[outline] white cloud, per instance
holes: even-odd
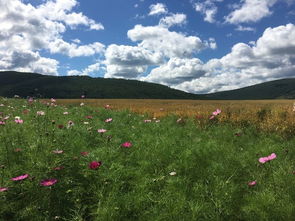
[[[234,89],[247,86],[258,83],[271,80],[289,77],[294,77],[295,69],[295,27],[292,23],[286,25],[273,28],[267,28],[259,39],[255,43],[251,41],[251,44],[239,43],[233,46],[231,52],[219,59],[212,59],[203,65],[201,61],[193,60],[196,58],[188,59],[170,59],[167,64],[164,64],[157,68],[152,70],[151,72],[144,80],[166,84],[178,89],[196,93],[203,93]]]
[[[77,4],[77,0],[64,0],[48,1],[35,7],[30,4],[26,4],[19,0],[11,0],[9,1],[0,1],[0,53],[3,55],[0,59],[1,68],[4,69],[16,70],[37,71],[43,74],[57,74],[58,62],[53,59],[43,57],[39,54],[44,50],[53,53],[60,53],[71,57],[78,56],[87,56],[103,52],[103,45],[97,42],[87,45],[77,45],[77,43],[67,43],[61,37],[68,28],[74,28],[82,24],[90,29],[99,30],[104,28],[100,23],[96,23],[81,13],[77,13],[72,11]],[[21,58],[24,56],[28,54],[28,58]],[[25,60],[26,59],[30,62],[19,62]],[[58,44],[61,48],[57,48]],[[14,64],[18,63],[18,67]],[[45,67],[48,63],[48,68]]]
[[[118,45],[112,44],[107,49],[105,55],[106,59],[105,62],[106,68],[106,72],[105,77],[110,78],[110,77],[121,78],[137,78],[141,74],[145,72],[148,65],[156,65],[162,62],[162,56],[158,53],[154,53],[141,47],[133,46]]]
[[[68,43],[64,41],[61,39],[57,39],[56,41],[52,42],[50,42],[49,47],[50,52],[53,53],[58,53],[66,55],[70,57],[88,56],[96,54],[102,54],[104,51],[104,45],[98,42],[93,43],[91,44],[78,46],[77,44],[73,43]]]
[[[256,29],[251,27],[247,27],[239,25],[238,26],[235,30],[240,31],[250,31],[255,32]]]
[[[218,11],[218,9],[215,3],[217,2],[221,2],[224,0],[206,0],[204,1],[200,1],[194,4],[194,7],[196,11],[201,13],[204,17],[204,21],[211,23],[215,23],[216,21],[215,17]]]
[[[81,71],[75,70],[69,70],[67,73],[68,76],[85,76],[94,75],[98,73],[99,71],[104,69],[103,64],[101,62],[97,62],[97,63],[92,64],[87,67]]]
[[[152,16],[152,15],[167,14],[168,12],[168,10],[165,4],[162,3],[159,3],[155,4],[150,5],[150,8],[149,6],[150,10],[149,15]]]
[[[168,27],[168,28],[174,25],[182,25],[187,23],[187,18],[185,14],[184,14],[176,13],[178,14],[173,14],[160,19],[159,24],[159,25],[164,27]]]
[[[199,59],[195,58],[170,58],[168,62],[152,70],[150,74],[146,77],[142,77],[141,80],[148,81],[150,81],[158,83],[172,85],[176,85],[180,83],[178,82],[190,81],[196,78],[198,78],[202,76],[207,72],[203,70],[203,64]]]
[[[226,22],[229,23],[233,24],[248,23],[260,21],[263,18],[271,15],[272,13],[270,9],[278,0],[243,0],[241,4],[239,6],[235,7],[235,10],[231,12],[228,16],[225,17]]]
[[[198,37],[194,36],[186,36],[183,34],[171,31],[164,27],[158,26],[149,26],[145,27],[141,25],[136,25],[135,27],[127,32],[128,37],[134,42],[141,41],[138,45],[149,50],[160,53],[167,57],[188,57],[197,52],[201,51],[205,47],[204,43]]]

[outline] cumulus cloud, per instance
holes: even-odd
[[[117,78],[137,78],[138,76],[146,71],[148,65],[156,65],[162,62],[162,58],[161,54],[152,52],[148,50],[141,47],[136,46],[132,46],[118,45],[112,44],[106,49],[105,58],[106,72],[105,77],[110,78],[112,77]]]
[[[104,66],[103,66],[102,62],[98,61],[100,62],[95,63],[90,65],[84,69],[80,71],[76,70],[69,70],[67,73],[68,76],[85,76],[94,75],[100,71],[100,70],[104,70]]]
[[[35,7],[30,4],[26,4],[19,0],[11,0],[9,1],[0,1],[0,24],[1,28],[0,33],[0,51],[2,55],[0,59],[1,69],[4,70],[10,69],[17,70],[22,70],[38,72],[44,74],[57,74],[58,63],[56,60],[40,56],[41,52],[46,51],[52,53],[60,53],[70,57],[81,56],[87,56],[103,52],[104,47],[101,43],[97,42],[87,45],[77,45],[77,42],[71,43],[65,42],[62,38],[63,33],[69,28],[73,29],[80,25],[86,26],[90,29],[97,30],[104,29],[100,23],[96,23],[81,13],[72,12],[77,4],[77,0],[62,0],[48,1]],[[48,63],[48,68],[45,67]]]
[[[196,93],[206,93],[239,88],[270,80],[289,77],[294,77],[295,69],[295,43],[293,39],[295,39],[295,27],[292,23],[286,25],[273,28],[267,28],[259,39],[254,43],[249,44],[241,43],[235,44],[232,48],[231,52],[219,59],[212,59],[204,64],[199,60],[195,60],[195,58],[180,59],[170,59],[168,62],[151,71],[149,75],[142,80],[144,80],[166,84],[175,88]]]
[[[228,23],[235,24],[256,22],[261,20],[263,18],[271,15],[272,13],[273,12],[269,9],[279,0],[243,0],[240,5],[237,6],[229,15],[225,17],[225,21]]]
[[[182,25],[187,23],[187,18],[185,14],[175,13],[177,14],[173,14],[160,19],[159,24],[159,25],[164,27],[168,27],[168,28],[174,25]]]
[[[221,2],[224,0],[207,0],[203,1],[200,1],[194,4],[194,7],[196,11],[201,13],[204,17],[204,21],[211,23],[212,23],[216,22],[215,17],[218,11],[218,9],[216,5],[216,2]]]
[[[139,46],[147,49],[152,51],[160,53],[167,57],[189,57],[194,53],[198,52],[204,48],[205,44],[201,40],[201,39],[195,36],[185,36],[184,34],[171,31],[164,27],[158,26],[147,26],[145,27],[141,25],[136,25],[135,27],[127,32],[128,37],[133,41],[136,42],[140,41]]]
[[[150,5],[149,10],[150,8],[149,16],[157,15],[162,14],[167,14],[168,12],[168,10],[165,4],[161,3],[156,3],[158,4],[154,4]]]

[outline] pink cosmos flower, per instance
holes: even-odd
[[[86,156],[90,153],[85,151],[80,153],[82,156]]]
[[[248,186],[255,186],[257,183],[257,181],[256,180],[248,182]]]
[[[272,154],[266,157],[263,157],[259,158],[259,162],[263,164],[276,158],[276,154],[274,153],[272,153]]]
[[[106,132],[108,131],[105,129],[98,129],[97,132],[101,134],[105,133]]]
[[[215,109],[217,110],[212,113],[215,117],[216,116],[219,115],[221,112],[221,110],[219,109]]]
[[[53,98],[51,98],[51,102],[54,103],[57,101]]]
[[[37,111],[37,115],[40,116],[44,116],[45,114],[45,112],[43,111]]]
[[[11,180],[16,181],[24,180],[24,179],[28,178],[29,174],[25,174],[21,175],[17,177],[11,178]]]
[[[0,125],[5,125],[6,123],[4,121],[0,121]]]
[[[148,123],[152,121],[149,119],[144,120],[145,123]]]
[[[100,161],[93,161],[89,163],[89,168],[93,170],[97,169],[98,168],[102,165],[102,162]]]
[[[4,192],[8,190],[8,188],[6,187],[0,187],[0,192]]]
[[[109,118],[104,121],[107,123],[112,122],[112,118]]]
[[[210,116],[209,120],[210,119],[211,120],[215,118],[215,116],[214,115]]]
[[[121,144],[121,147],[128,148],[132,147],[132,143],[130,142],[123,142],[125,143]]]
[[[84,99],[85,97],[85,95],[81,95],[81,98]]]
[[[45,186],[50,186],[54,185],[57,181],[57,179],[44,179],[46,180],[42,180],[40,183],[40,185]]]
[[[53,170],[58,171],[64,169],[64,167],[63,166],[59,166],[54,168],[53,169]]]
[[[19,119],[21,120],[16,120],[14,121],[18,124],[23,124],[23,120]]]
[[[111,107],[111,106],[107,104],[106,106],[105,104],[105,109],[110,109]]]
[[[64,115],[68,115],[70,113],[66,112],[63,112]]]
[[[52,153],[59,154],[61,154],[65,152],[62,150],[53,150]]]

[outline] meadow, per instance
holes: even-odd
[[[0,98],[0,209],[0,220],[82,220],[238,220],[294,220],[295,214],[295,149],[295,113],[292,101],[211,101],[207,101],[95,100],[84,99],[78,100],[30,100]]]

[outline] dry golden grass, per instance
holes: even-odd
[[[85,105],[100,107],[104,107],[105,105],[109,105],[114,109],[128,109],[134,112],[142,114],[149,114],[150,117],[160,118],[170,114],[174,114],[183,117],[195,117],[199,121],[208,121],[208,119],[214,110],[218,108],[222,110],[222,114],[218,118],[219,122],[231,122],[238,126],[253,125],[262,130],[287,134],[295,133],[295,111],[293,111],[294,100],[209,100],[161,100],[139,99],[62,99],[57,102],[65,105],[85,103]]]

